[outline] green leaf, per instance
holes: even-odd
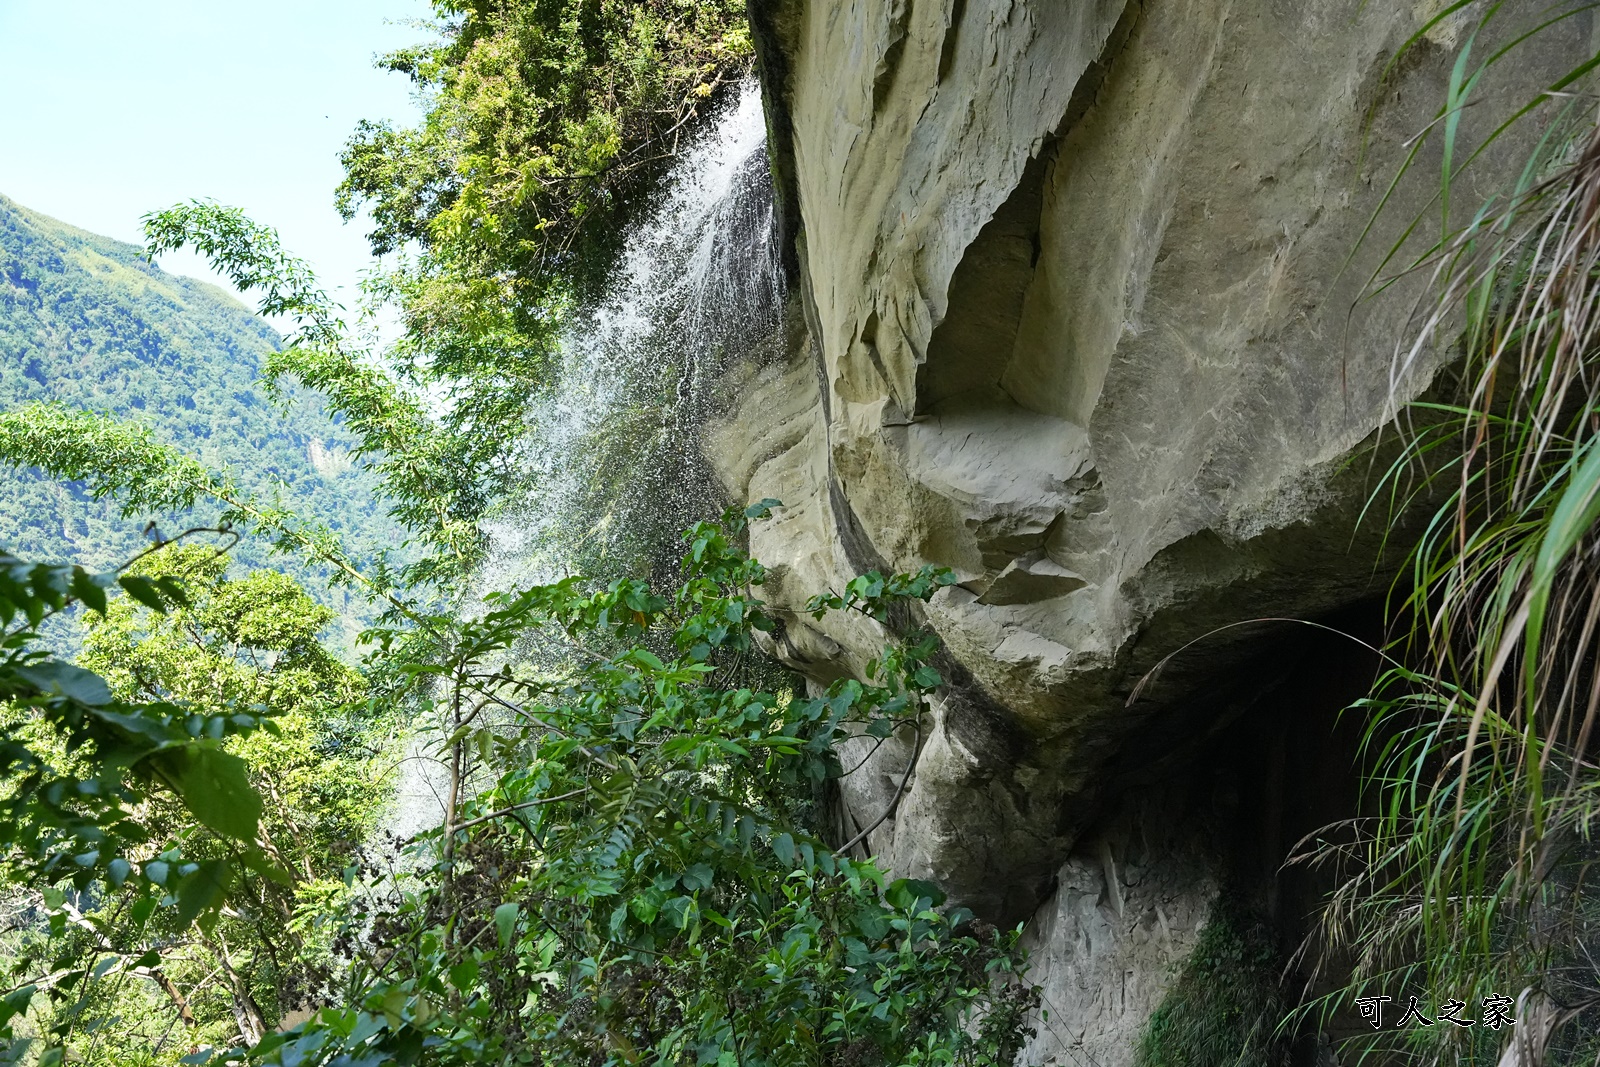
[[[170,604],[184,607],[190,606],[190,599],[183,583],[178,578],[169,575],[156,578],[153,583]]]
[[[294,877],[277,864],[259,848],[251,848],[243,851],[240,858],[246,868],[280,885],[287,887],[293,885]]]
[[[681,877],[681,882],[686,889],[693,892],[708,888],[713,883],[713,872],[710,866],[704,863],[695,863]]]
[[[399,986],[390,986],[384,993],[381,999],[381,1010],[392,1030],[399,1030],[404,1023],[409,998],[406,990]]]
[[[686,896],[677,896],[664,902],[660,910],[660,916],[661,920],[676,929],[682,930],[687,926],[689,914],[693,908],[693,900]]]
[[[233,869],[226,860],[216,859],[199,864],[197,869],[181,881],[177,889],[177,903],[176,918],[179,926],[187,926],[202,916],[219,909],[224,901],[233,876]]]
[[[263,808],[261,797],[249,782],[246,763],[240,758],[202,744],[189,744],[155,753],[150,759],[179,793],[186,806],[200,823],[220,833],[244,842],[254,842]]]
[[[0,1025],[4,1025],[11,1018],[27,1011],[35,994],[38,990],[38,986],[30,984],[21,987],[0,998]]]
[[[166,614],[167,608],[155,583],[148,579],[137,575],[125,575],[118,579],[118,583],[128,595],[141,604],[159,613]]]
[[[789,833],[783,832],[774,835],[772,843],[773,850],[780,862],[787,866],[792,866],[795,858],[795,844],[793,838]]]
[[[931,906],[936,907],[943,903],[946,898],[942,890],[931,882],[913,879],[898,879],[891,883],[885,892],[885,899],[895,908],[902,911],[910,911],[916,908],[919,900],[925,898],[931,901]]]
[[[168,744],[182,736],[174,727],[148,714],[129,714],[98,708],[93,714],[100,721],[113,725],[133,736],[147,741],[152,748]],[[131,708],[136,712],[149,712],[151,708],[147,706],[143,708]]]
[[[645,649],[635,648],[628,653],[628,658],[654,671],[665,671],[665,664],[652,653]]]
[[[500,904],[494,911],[493,918],[501,948],[507,948],[510,944],[513,931],[520,914],[520,905],[514,902]]]
[[[85,706],[98,707],[111,703],[112,695],[105,681],[92,672],[55,660],[47,660],[30,665],[13,668],[16,674],[44,693],[59,694]]]
[[[103,615],[107,608],[107,598],[104,586],[107,582],[103,576],[95,575],[80,568],[74,568],[71,583],[71,592],[87,607]]]
[[[640,922],[647,924],[653,923],[659,914],[664,897],[660,890],[652,888],[634,897],[629,903],[629,908]]]
[[[450,983],[456,990],[465,991],[471,988],[479,973],[479,965],[476,960],[469,958],[451,966],[448,970]]]
[[[1600,442],[1591,442],[1587,447],[1587,454],[1573,473],[1553,513],[1544,536],[1540,538],[1527,593],[1526,645],[1533,653],[1525,655],[1527,699],[1531,701],[1540,691],[1536,675],[1541,660],[1538,655],[1551,591],[1559,568],[1578,543],[1600,520]]]

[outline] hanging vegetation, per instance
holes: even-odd
[[[408,330],[400,356],[421,377],[442,383],[451,397],[451,426],[504,443],[521,433],[528,395],[549,382],[562,312],[603,278],[613,262],[624,223],[721,88],[750,68],[752,54],[743,0],[437,0],[437,42],[388,55],[381,65],[410,77],[427,102],[425,118],[413,129],[363,122],[346,149],[337,206],[350,219],[364,207],[375,221],[370,244],[377,255],[402,254],[376,286],[400,307]]]

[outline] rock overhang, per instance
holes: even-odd
[[[1064,4],[1000,0],[779,1],[752,6],[768,99],[773,159],[796,277],[791,361],[747,372],[750,399],[707,437],[718,468],[735,496],[781,498],[787,508],[752,530],[752,550],[775,569],[768,595],[788,623],[783,652],[816,684],[861,670],[890,634],[860,619],[813,621],[800,610],[807,598],[864,570],[951,566],[961,584],[941,592],[918,621],[937,633],[947,678],[910,792],[870,844],[900,872],[942,880],[960,899],[996,914],[1026,915],[1092,820],[1103,817],[1107,767],[1129,764],[1128,739],[1184,704],[1225,707],[1235,674],[1264,646],[1260,632],[1229,624],[1267,615],[1314,617],[1382,592],[1381,530],[1358,523],[1369,485],[1362,450],[1381,450],[1398,406],[1424,388],[1449,353],[1429,353],[1400,380],[1390,373],[1416,281],[1380,301],[1362,299],[1376,264],[1430,194],[1425,182],[1397,187],[1385,221],[1357,243],[1410,136],[1432,118],[1450,68],[1450,24],[1441,24],[1394,70],[1388,60],[1432,12],[1338,0],[1289,5],[1193,0]],[[1507,100],[1588,46],[1589,24],[1572,23],[1505,79]],[[1464,195],[1487,194],[1520,147],[1509,142],[1487,155]],[[870,823],[886,800],[881,789],[845,785],[844,804]],[[1133,708],[1128,693],[1165,655],[1218,630],[1168,667]],[[736,428],[743,422],[769,422],[758,446]],[[885,746],[880,759],[902,768],[909,753]]]

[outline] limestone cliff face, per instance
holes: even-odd
[[[1221,626],[1264,616],[1318,617],[1383,591],[1377,524],[1358,525],[1368,466],[1348,462],[1438,370],[1440,355],[1395,361],[1421,277],[1361,299],[1397,238],[1437,190],[1437,137],[1360,240],[1416,134],[1440,106],[1464,21],[1444,20],[1391,69],[1396,52],[1444,3],[1303,0],[752,0],[797,293],[789,361],[739,371],[736,407],[709,436],[709,452],[736,498],[778,497],[786,506],[752,531],[754,553],[774,571],[766,596],[789,614],[779,651],[816,683],[861,670],[887,636],[859,618],[809,619],[804,599],[863,570],[951,566],[961,582],[932,601],[923,620],[942,639],[949,685],[925,730],[910,790],[870,843],[900,871],[938,880],[971,905],[1013,919],[1033,915],[1048,992],[1073,1032],[1042,1036],[1063,1062],[1126,1063],[1130,1034],[1160,999],[1167,965],[1183,957],[1223,874],[1217,847],[1201,843],[1193,794],[1177,788],[1155,834],[1138,813],[1193,766],[1206,738],[1284,679],[1259,626],[1222,630],[1177,657],[1131,707],[1129,691],[1158,661]],[[865,827],[888,806],[913,750],[909,736],[843,782],[844,818]],[[1503,99],[1524,98],[1590,45],[1588,16],[1542,38],[1503,79]],[[1456,196],[1474,202],[1500,184],[1524,145],[1507,142],[1474,162]],[[1426,223],[1405,248],[1414,253],[1433,239]]]

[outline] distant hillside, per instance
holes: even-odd
[[[280,490],[284,502],[329,524],[361,555],[394,542],[397,535],[381,503],[372,498],[370,476],[347,460],[352,440],[311,395],[297,396],[287,413],[267,399],[255,381],[262,358],[278,344],[278,335],[236,300],[213,286],[164,273],[141,259],[139,248],[72,228],[0,197],[0,409],[35,400],[53,400],[143,421],[163,439],[217,467],[230,467],[239,485],[265,495]],[[66,485],[0,467],[0,545],[24,558],[78,561],[100,567],[122,560],[139,548],[141,523],[121,519],[112,504],[91,500],[80,485]],[[251,565],[267,565],[266,546],[246,542],[235,551],[236,558]],[[163,530],[175,526],[172,517],[161,517]],[[336,597],[332,607],[350,608]]]

